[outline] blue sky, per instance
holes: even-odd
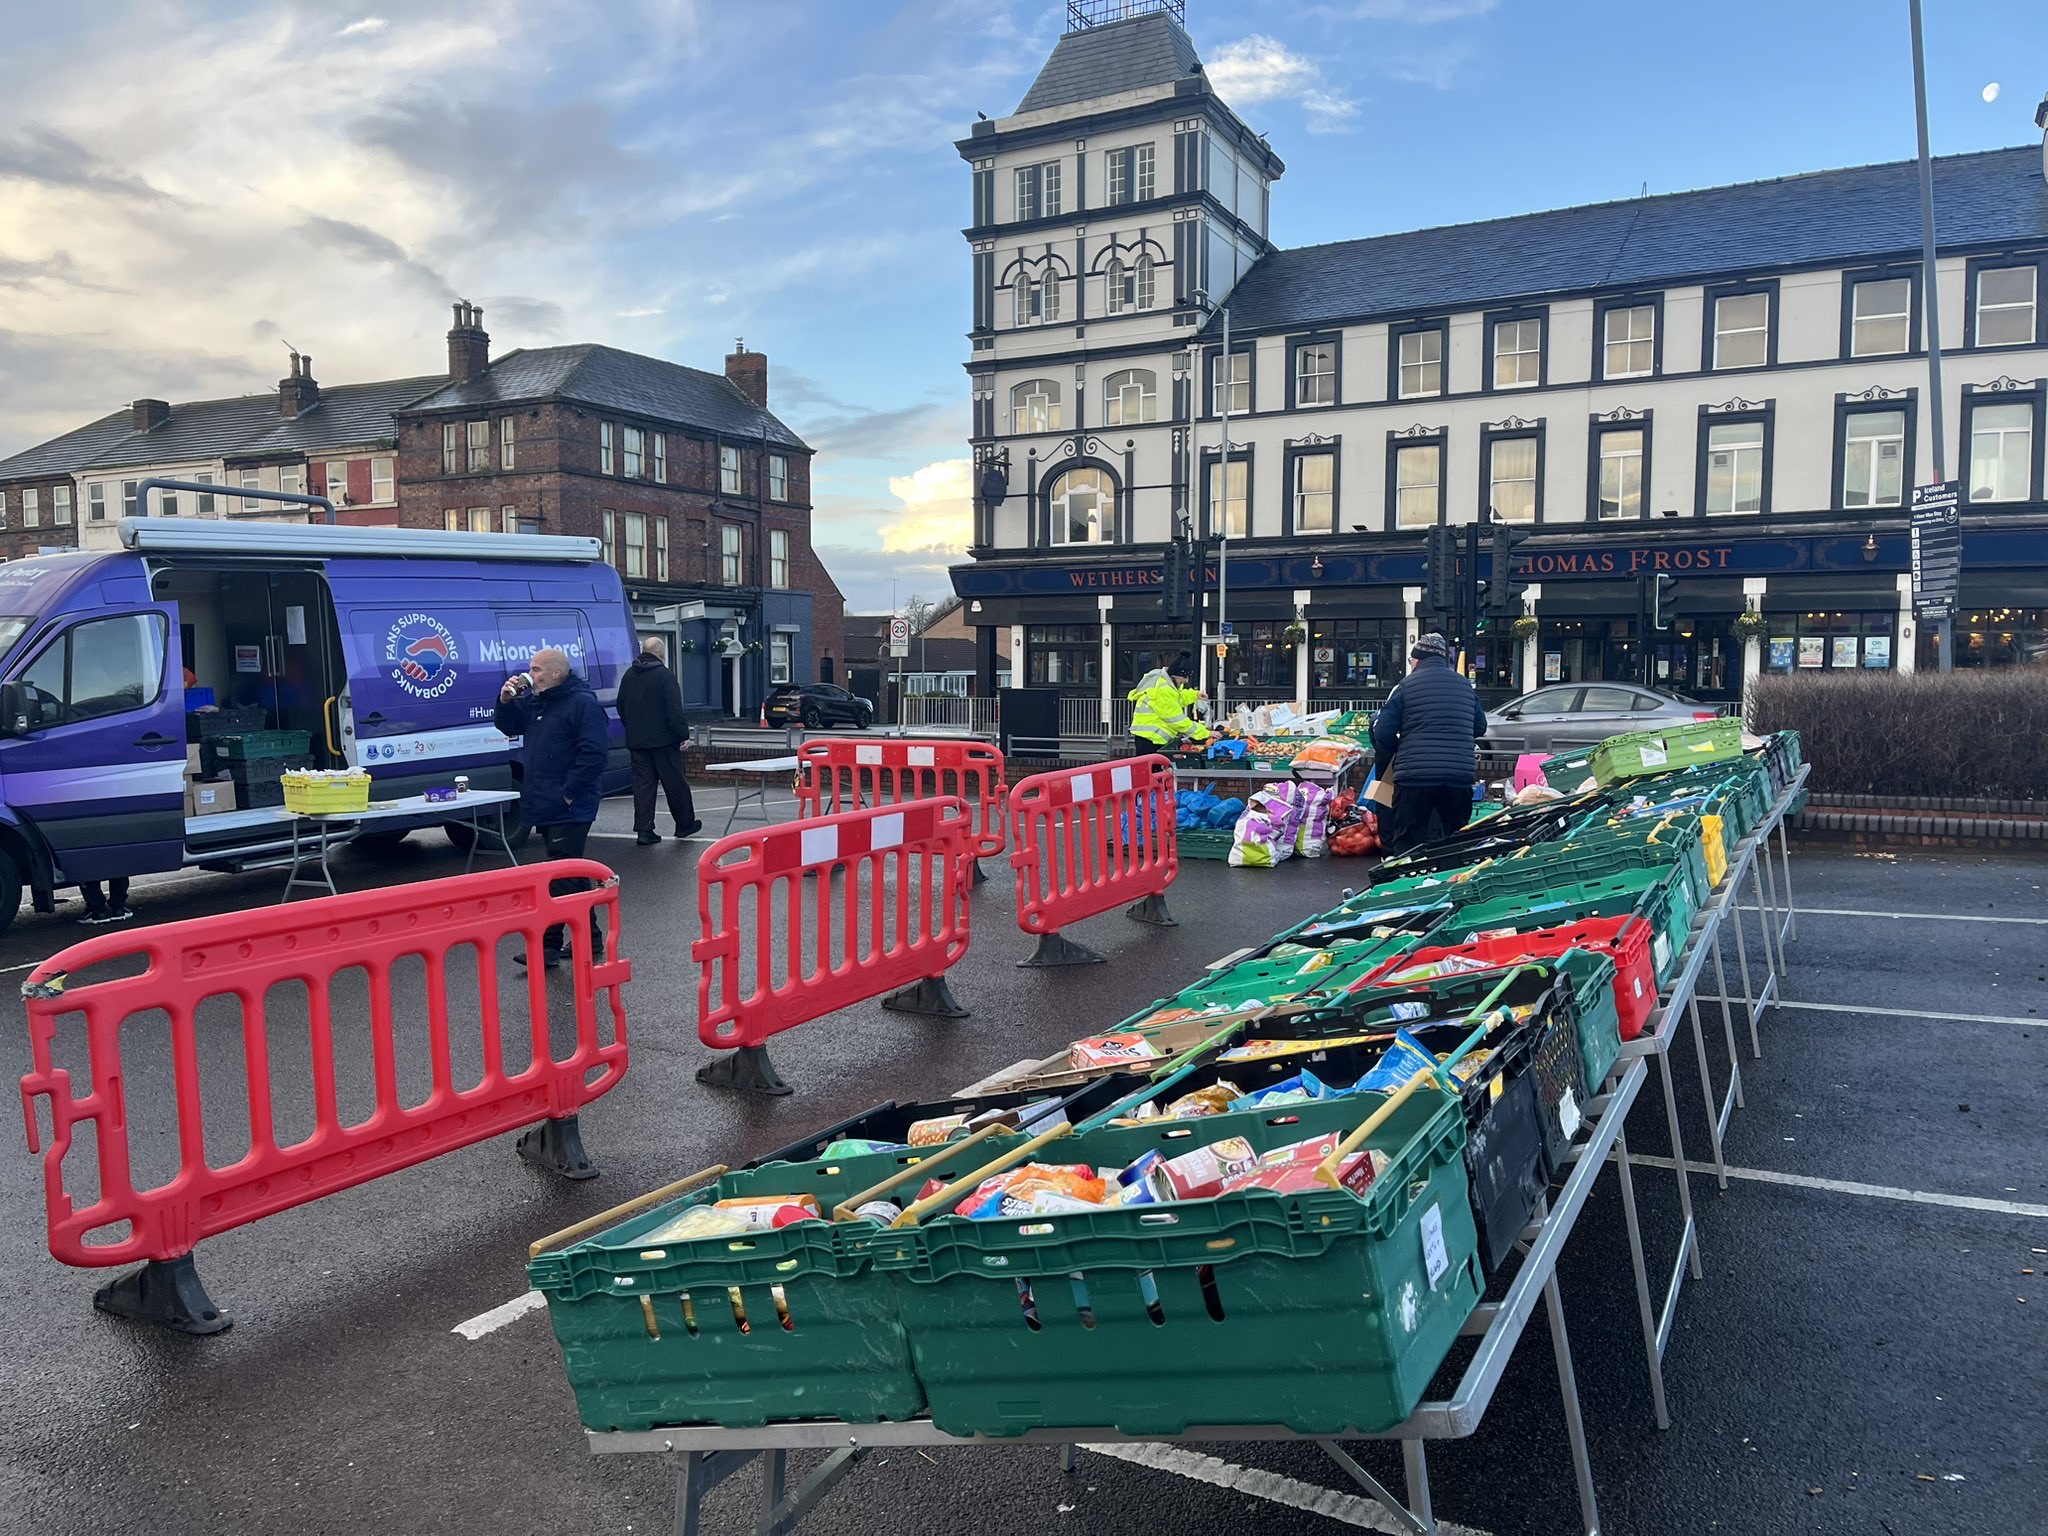
[[[772,404],[819,449],[817,540],[856,610],[885,609],[892,594],[938,596],[965,529],[968,172],[952,147],[976,115],[1011,112],[1063,26],[1063,0],[578,0],[305,0],[296,4],[107,0],[89,7],[9,8],[10,90],[0,102],[0,455],[151,392],[182,399],[268,388],[292,342],[329,382],[439,370],[451,297],[483,302],[496,349],[595,339],[715,370],[737,335],[770,357]],[[1273,200],[1274,239],[1294,245],[1910,155],[1914,147],[1906,0],[1719,0],[1691,5],[1517,0],[1188,0],[1188,26],[1215,84],[1288,163]],[[2039,141],[2031,115],[2048,81],[2048,6],[2037,0],[1929,0],[1932,139],[1938,153]]]

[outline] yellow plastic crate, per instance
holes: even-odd
[[[282,777],[285,809],[300,814],[332,814],[366,810],[369,804],[371,780],[367,774],[339,780],[315,780],[287,775]]]
[[[1701,818],[1702,826],[1702,845],[1706,863],[1710,888],[1719,888],[1728,872],[1723,817],[1704,813]]]

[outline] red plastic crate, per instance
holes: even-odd
[[[1609,954],[1615,968],[1614,995],[1622,1040],[1638,1038],[1656,1004],[1658,996],[1652,960],[1653,926],[1636,914],[1588,919],[1573,924],[1478,940],[1459,945],[1418,949],[1390,959],[1370,972],[1353,989],[1363,991],[1389,985],[1388,976],[1453,955],[1478,960],[1490,968],[1503,968],[1527,960],[1553,959],[1573,948]]]

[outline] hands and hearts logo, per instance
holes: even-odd
[[[454,686],[458,676],[458,647],[452,632],[442,622],[428,614],[415,612],[404,616],[387,632],[384,661],[391,667],[391,678],[403,691],[423,700],[437,699]]]

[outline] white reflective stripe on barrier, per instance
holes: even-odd
[[[880,765],[883,761],[883,749],[878,745],[863,745],[856,746],[856,762],[865,765]]]
[[[1076,801],[1095,798],[1094,777],[1092,773],[1075,774],[1071,782],[1072,799]]]
[[[835,826],[802,828],[800,845],[801,861],[805,864],[817,863],[837,857],[839,849],[839,828]],[[897,818],[900,835],[901,818]]]
[[[912,746],[907,750],[907,761],[909,766],[935,766],[935,749],[928,746]]]
[[[871,849],[876,850],[900,846],[904,842],[905,819],[901,812],[876,818],[872,824]]]

